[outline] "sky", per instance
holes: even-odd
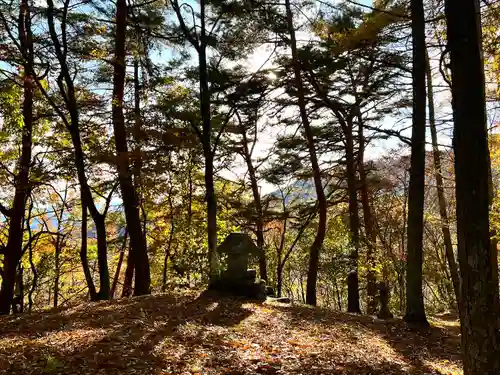
[[[268,46],[264,46],[259,48],[248,58],[247,63],[250,71],[255,71],[263,67],[268,68],[272,68],[273,49]],[[271,129],[259,134],[258,140],[254,152],[254,159],[262,158],[267,156],[272,148],[277,136],[281,131],[280,129],[272,128]],[[393,138],[388,140],[372,142],[367,148],[365,153],[367,160],[378,158],[389,150],[398,146],[398,141]],[[230,170],[221,171],[221,174],[224,178],[231,179],[241,178],[246,172],[246,165],[241,157]],[[277,187],[264,181],[260,181],[260,185],[262,194],[267,194],[275,191]],[[297,40],[311,40],[312,36],[309,32],[302,31],[297,33]],[[393,126],[391,122],[397,121],[396,119],[386,118],[384,126],[390,128]],[[364,5],[371,6],[372,0],[360,0],[359,3]]]

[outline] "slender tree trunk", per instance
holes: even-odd
[[[140,65],[139,57],[135,57],[134,60],[134,133],[134,151],[133,174],[133,183],[135,187],[138,201],[138,206],[142,215],[142,225],[143,235],[146,241],[147,236],[146,232],[147,228],[147,214],[146,214],[143,196],[142,170],[143,166],[142,143],[143,140],[142,129],[141,96],[141,91],[139,71]]]
[[[205,152],[205,159],[206,163],[205,168],[205,184],[206,190],[207,212],[207,229],[208,235],[209,257],[210,266],[209,270],[210,274],[210,283],[212,283],[219,278],[220,261],[217,249],[217,214],[215,189],[214,185],[213,156],[211,152]]]
[[[162,276],[162,283],[161,292],[165,294],[167,282],[168,262],[169,253],[166,251],[165,251],[164,258]]]
[[[57,221],[57,225],[55,247],[55,267],[54,290],[54,297],[53,306],[56,307],[58,306],[59,294],[59,286],[61,270],[61,257],[62,249],[64,242],[64,236],[61,232],[64,215],[65,207],[67,199],[68,189],[68,185],[66,182],[66,186],[63,198],[61,203],[61,207],[58,212],[54,207],[54,211],[57,212],[56,217]]]
[[[257,247],[259,248],[259,266],[261,279],[266,280],[268,279],[267,272],[267,265],[264,244],[264,225],[263,212],[260,194],[257,181],[256,172],[252,160],[251,152],[248,147],[248,141],[245,129],[243,127],[241,132],[243,139],[243,144],[244,158],[246,162],[251,186],[256,212],[256,217],[255,221],[256,227]]]
[[[53,307],[57,307],[58,305],[59,296],[59,292],[60,268],[60,262],[61,250],[59,234],[56,239],[55,248],[55,265],[54,290]]]
[[[327,202],[323,187],[320,168],[317,156],[313,133],[310,124],[307,112],[305,94],[301,74],[302,74],[299,60],[292,12],[290,0],[285,0],[285,4],[287,16],[288,33],[290,38],[290,45],[292,56],[294,75],[294,82],[297,92],[297,96],[300,115],[309,153],[318,203],[319,215],[318,227],[314,241],[310,248],[309,265],[307,278],[306,295],[306,303],[310,305],[317,305],[316,287],[319,262],[319,255],[322,247],[326,232],[327,216]]]
[[[113,280],[110,292],[110,299],[113,299],[115,294],[118,283],[122,265],[124,260],[125,250],[127,245],[128,235],[128,231],[129,230],[125,229],[124,239],[123,241],[122,248],[121,248],[118,262],[117,266]]]
[[[110,299],[110,281],[108,264],[107,253],[106,229],[105,224],[105,220],[104,216],[100,215],[94,219],[97,241],[97,256],[98,260],[99,280],[100,287],[97,296],[98,300],[106,300]]]
[[[206,0],[200,0],[200,18],[201,24],[199,54],[200,107],[202,122],[202,139],[203,151],[205,162],[205,183],[206,193],[207,215],[208,252],[209,264],[209,273],[210,279],[209,283],[212,284],[219,278],[220,268],[220,262],[219,255],[217,251],[217,204],[214,183],[214,151],[212,150],[211,139],[212,130],[210,101],[211,102],[209,87],[209,78],[207,64],[207,54],[206,56],[207,41],[205,20],[206,16],[205,12]]]
[[[283,268],[281,264],[279,263],[278,263],[276,271],[277,273],[277,289],[276,293],[277,297],[282,297],[283,279]],[[280,259],[278,259],[278,262],[280,262]]]
[[[363,123],[361,114],[358,114],[359,123],[358,134],[359,141],[358,162],[358,168],[361,187],[361,200],[363,211],[363,215],[365,227],[365,232],[367,251],[367,300],[367,314],[374,314],[377,307],[377,293],[375,263],[376,237],[377,237],[373,220],[373,216],[369,198],[368,183],[365,170],[364,161],[365,139],[364,140]]]
[[[359,235],[359,230],[360,224],[358,206],[356,168],[356,163],[354,151],[354,141],[352,120],[344,122],[344,132],[346,143],[346,162],[347,184],[348,196],[349,218],[349,225],[352,249],[350,256],[350,271],[347,278],[348,290],[348,302],[347,311],[353,313],[361,313],[360,304],[359,287],[358,264],[360,242]]]
[[[438,146],[437,133],[435,118],[434,100],[432,76],[429,58],[426,48],[426,66],[427,88],[429,115],[429,123],[432,142],[434,166],[439,208],[445,249],[445,253],[452,281],[456,304],[460,303],[460,281],[457,263],[455,257],[451,238],[450,227],[447,210],[447,204],[445,196],[441,162],[441,154]]]
[[[132,286],[134,275],[134,264],[133,259],[131,255],[130,248],[129,251],[127,259],[127,264],[125,272],[123,285],[122,292],[122,298],[125,297],[130,297],[132,294]]]
[[[24,70],[23,85],[24,97],[22,109],[23,119],[21,152],[18,172],[15,178],[15,193],[10,214],[8,237],[3,263],[3,274],[0,292],[0,314],[9,314],[13,298],[16,279],[16,271],[22,255],[23,223],[27,198],[30,190],[30,183],[29,179],[32,149],[33,115],[33,101],[35,82],[35,78],[29,73],[33,71],[33,47],[31,29],[31,14],[28,0],[22,0],[19,15],[19,36]]]
[[[170,231],[166,251],[165,249],[164,260],[162,278],[162,289],[161,287],[162,292],[166,292],[167,279],[168,261],[171,251],[172,244],[173,242],[175,229],[174,212],[174,208],[172,198],[172,194],[173,194],[172,190],[173,185],[172,185],[168,192],[169,196],[169,206],[171,218],[170,221]]]
[[[411,168],[409,190],[408,209],[407,274],[406,313],[404,318],[406,322],[427,325],[423,297],[422,273],[423,259],[423,234],[425,178],[425,144],[426,120],[425,53],[425,20],[422,0],[411,0],[413,55],[412,77],[413,81],[413,119],[411,149]]]
[[[479,0],[445,0],[445,11],[447,19],[448,42],[451,58],[452,88],[452,98],[454,121],[454,143],[456,186],[458,248],[461,279],[462,283],[460,308],[464,370],[464,375],[500,374],[500,347],[498,306],[499,302],[497,252],[491,247],[490,238],[489,207],[489,164],[488,135],[486,127],[485,90],[484,68],[482,54],[482,42]]]
[[[23,271],[23,267],[19,264],[16,274],[14,295],[12,307],[13,313],[23,313],[24,309],[24,288]]]
[[[184,231],[182,249],[182,254],[186,254],[190,247],[191,239],[192,216],[193,216],[192,208],[193,196],[193,177],[192,168],[193,160],[193,156],[190,152],[189,157],[188,176],[187,180],[188,184],[187,209],[186,227]]]
[[[117,0],[116,5],[116,28],[115,47],[113,93],[112,112],[115,146],[117,155],[117,166],[122,198],[130,240],[131,251],[135,267],[135,282],[134,295],[142,295],[150,293],[150,275],[149,262],[147,252],[147,244],[142,229],[139,211],[139,205],[137,193],[133,183],[128,152],[127,139],[123,109],[123,102],[126,70],[125,47],[127,16],[127,4],[126,0]]]
[[[88,232],[87,234],[88,218],[87,208],[82,198],[82,210],[81,233],[81,240],[80,257],[82,266],[90,297],[91,301],[94,301],[98,299],[98,297],[96,289],[89,266],[88,262],[87,251],[88,245]]]
[[[33,295],[38,285],[38,272],[33,259],[33,247],[31,243],[29,245],[29,260],[31,271],[33,275],[33,276],[30,289],[28,293],[28,311],[31,312],[33,307]]]

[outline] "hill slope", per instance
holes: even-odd
[[[35,374],[139,374],[143,375],[164,374],[351,374],[361,375],[376,374],[460,374],[459,337],[458,328],[454,322],[437,321],[425,332],[412,332],[402,321],[380,322],[370,317],[356,316],[321,309],[270,303],[262,304],[189,292],[127,299],[82,305],[64,310],[5,317],[0,319],[0,374],[22,375]]]

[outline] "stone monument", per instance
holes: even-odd
[[[248,269],[248,265],[250,256],[258,256],[260,250],[254,243],[248,234],[242,233],[231,233],[226,238],[217,248],[219,254],[227,254],[227,267],[221,274],[218,280],[211,285],[211,289],[251,298],[265,300],[266,296],[266,289],[265,280],[256,279],[256,269]]]

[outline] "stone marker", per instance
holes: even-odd
[[[223,271],[219,279],[211,287],[211,289],[227,292],[237,295],[260,299],[265,299],[266,295],[266,286],[264,280],[256,280],[256,270],[252,269],[247,269],[250,255],[258,256],[260,250],[254,243],[248,234],[242,233],[232,233],[218,246],[217,251],[221,254],[227,254],[227,269]]]

